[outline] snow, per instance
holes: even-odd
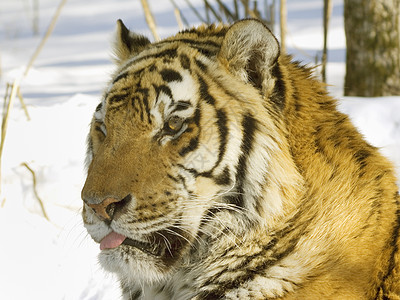
[[[139,1],[123,0],[69,0],[63,10],[53,33],[21,86],[21,91],[26,102],[31,120],[27,119],[17,99],[11,112],[2,162],[0,209],[0,299],[120,299],[120,294],[117,281],[113,276],[102,271],[97,262],[98,245],[87,236],[80,217],[80,192],[85,178],[84,161],[86,137],[90,120],[112,68],[110,43],[116,20],[121,18],[131,29],[151,37],[145,21]],[[370,98],[343,98],[342,93],[345,68],[345,41],[343,27],[343,4],[341,0],[334,0],[329,41],[328,83],[331,93],[340,99],[340,109],[348,114],[370,143],[376,146],[396,164],[396,169],[400,171],[400,97]],[[5,85],[21,75],[54,14],[58,1],[40,0],[40,36],[33,36],[31,26],[32,11],[27,0],[0,1],[0,99],[4,99]],[[287,47],[295,58],[313,64],[316,55],[321,56],[322,42],[322,0],[294,0],[288,2],[288,28]],[[161,37],[166,37],[178,30],[170,1],[150,0]],[[33,191],[32,174],[21,164],[25,162],[34,170],[37,178],[37,190],[51,221],[44,219]],[[183,9],[184,16],[194,24],[199,22],[183,1],[176,1]],[[193,1],[198,8],[203,1]]]

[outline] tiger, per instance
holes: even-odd
[[[297,61],[281,50],[278,40],[263,22],[253,19],[244,19],[229,25],[203,25],[180,31],[175,35],[153,43],[143,35],[132,32],[118,19],[115,35],[115,70],[91,121],[87,151],[87,176],[81,194],[83,201],[83,223],[90,236],[100,247],[99,262],[103,269],[114,274],[119,282],[123,299],[400,299],[399,229],[400,225],[400,199],[393,165],[359,133],[348,117],[337,109],[337,100],[328,94],[326,84],[319,80],[314,68]]]

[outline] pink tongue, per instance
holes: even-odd
[[[109,249],[115,248],[122,244],[123,242],[126,238],[124,235],[119,234],[115,232],[112,232],[109,234],[101,240],[100,245],[100,250]]]

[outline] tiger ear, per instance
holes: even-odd
[[[114,50],[116,58],[116,63],[121,64],[128,59],[142,51],[150,42],[147,38],[141,35],[136,34],[130,31],[129,30],[120,19],[117,22],[117,27],[114,45]]]
[[[229,28],[223,40],[219,54],[219,58],[222,63],[226,65],[229,71],[240,78],[244,81],[250,83],[257,88],[264,94],[268,88],[268,79],[271,78],[271,68],[275,63],[279,57],[280,51],[279,43],[272,33],[261,21],[254,19],[246,19],[235,23]]]

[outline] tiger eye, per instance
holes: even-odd
[[[177,116],[172,116],[168,121],[168,129],[175,132],[180,130],[182,128],[183,124],[183,119]]]

